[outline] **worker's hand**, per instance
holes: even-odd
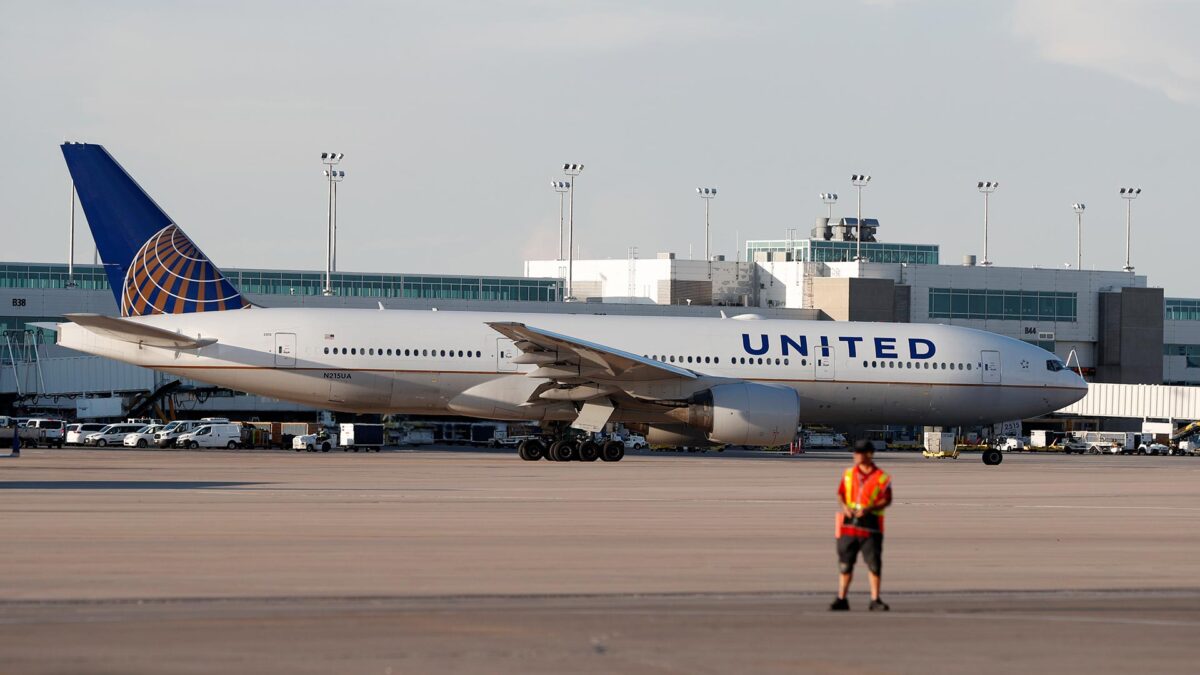
[[[863,515],[864,511],[860,508],[861,509],[856,509],[853,514],[855,518],[861,518]]]
[[[853,518],[854,514],[852,510],[847,506],[843,505],[842,507],[843,515],[848,518]]]

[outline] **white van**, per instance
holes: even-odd
[[[193,431],[182,434],[176,440],[176,446],[194,449],[202,447],[209,448],[225,448],[234,449],[241,446],[241,430],[239,424],[227,423],[215,423],[201,426]]]
[[[186,433],[194,431],[205,424],[224,423],[230,422],[227,418],[215,418],[210,417],[197,420],[177,420],[167,423],[155,432],[153,441],[158,447],[163,448],[173,447],[180,436]]]

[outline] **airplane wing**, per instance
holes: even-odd
[[[125,319],[94,314],[80,314],[65,314],[67,320],[99,335],[127,342],[150,346],[178,349],[198,349],[216,343],[216,338],[202,338],[189,336]]]
[[[606,381],[621,380],[631,381],[654,380],[675,377],[695,380],[699,376],[690,370],[596,343],[515,322],[488,322],[490,327],[514,341],[523,354],[517,358],[517,363],[533,363],[551,379],[559,379],[554,373],[561,373],[561,379],[594,379]],[[539,376],[535,370],[530,376]]]

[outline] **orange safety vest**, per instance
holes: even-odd
[[[835,536],[847,536],[868,537],[876,533],[882,534],[884,530],[884,509],[875,509],[874,506],[885,493],[890,483],[890,476],[877,466],[872,473],[864,475],[857,467],[850,467],[844,473],[842,480],[842,495],[844,504],[852,510],[862,509],[865,513],[860,519],[847,519],[842,511],[837,512]]]

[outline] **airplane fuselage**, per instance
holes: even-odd
[[[577,410],[570,402],[540,400],[537,394],[547,381],[529,375],[535,366],[514,363],[521,350],[487,324],[496,321],[521,322],[688,369],[701,376],[693,381],[669,377],[636,384],[632,393],[647,400],[680,400],[716,382],[747,381],[787,386],[798,393],[803,423],[880,423],[946,425],[980,424],[1026,418],[1064,407],[1081,397],[1087,386],[1074,372],[1049,367],[1055,355],[1015,339],[961,327],[921,324],[550,314],[256,307],[235,311],[156,315],[128,319],[194,337],[216,339],[217,343],[191,350],[146,346],[103,336],[69,323],[60,325],[61,345],[208,383],[321,408],[341,411],[471,416],[507,420],[573,420]],[[654,411],[628,407],[617,410],[612,421],[663,422]]]

